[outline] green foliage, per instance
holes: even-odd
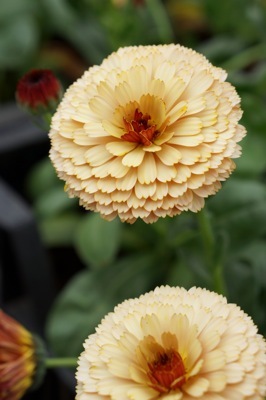
[[[86,265],[97,268],[111,263],[117,254],[119,248],[122,225],[120,221],[116,219],[110,222],[104,220],[97,214],[92,213],[84,217],[77,228],[75,239],[75,246],[77,251],[84,263]]]
[[[65,356],[78,356],[82,349],[82,344],[84,340],[89,334],[93,333],[100,320],[120,302],[125,299],[138,296],[154,287],[159,281],[159,268],[154,270],[155,260],[152,254],[140,254],[132,256],[123,257],[114,264],[107,265],[102,269],[98,269],[91,271],[85,270],[77,274],[59,295],[49,317],[47,325],[47,335],[52,348],[58,355]]]

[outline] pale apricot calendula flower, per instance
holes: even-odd
[[[199,211],[204,205],[204,199],[218,191],[222,182],[229,176],[235,166],[232,160],[240,155],[240,148],[237,143],[245,134],[245,130],[238,122],[242,115],[239,97],[230,83],[225,82],[226,72],[211,65],[204,56],[182,46],[172,44],[168,45],[130,47],[122,48],[105,59],[101,65],[92,67],[76,82],[67,91],[53,119],[50,133],[51,143],[50,156],[60,178],[66,181],[66,189],[70,196],[80,197],[80,203],[88,210],[98,211],[105,219],[111,220],[118,215],[122,221],[133,223],[138,217],[149,223],[154,222],[160,217],[179,215],[184,210]]]
[[[77,373],[77,391],[76,400],[88,400],[92,399],[105,400],[154,400],[158,399],[177,400],[194,400],[198,399],[211,400],[262,400],[266,393],[266,346],[263,337],[257,333],[257,329],[250,317],[234,304],[229,304],[224,297],[208,290],[194,287],[187,291],[182,287],[160,287],[138,298],[125,301],[116,307],[114,311],[106,316],[93,334],[84,343],[84,350],[79,359]]]

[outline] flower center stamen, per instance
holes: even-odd
[[[186,381],[186,373],[184,365],[182,358],[178,352],[172,349],[162,353],[158,353],[154,361],[148,364],[149,370],[147,374],[149,378],[151,383],[151,387],[161,393],[166,393],[171,390],[175,390],[180,388]]]
[[[141,144],[145,146],[149,146],[153,144],[153,140],[157,137],[159,133],[156,129],[156,125],[148,123],[152,117],[148,114],[144,114],[136,108],[134,115],[134,118],[130,121],[125,118],[123,118],[126,133],[122,135],[122,138],[127,141]]]

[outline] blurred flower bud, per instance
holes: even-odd
[[[31,333],[15,320],[0,310],[0,400],[19,400],[29,388],[36,385],[36,381],[40,381],[44,373],[44,362],[42,362],[44,354],[43,347],[39,338],[36,339]]]
[[[36,114],[53,113],[62,97],[62,88],[60,83],[51,70],[45,69],[33,69],[24,75],[19,81],[17,85],[16,94],[17,103],[31,113]]]

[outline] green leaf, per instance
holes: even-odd
[[[266,185],[257,181],[249,179],[243,179],[231,178],[226,182],[224,183],[222,189],[214,196],[208,201],[208,205],[209,209],[213,211],[217,215],[221,215],[223,216],[230,212],[237,211],[256,203],[259,203],[266,199]]]
[[[228,292],[228,301],[236,304],[242,308],[247,314],[251,316],[260,329],[263,329],[263,324],[265,328],[265,304],[260,303],[260,291],[259,287],[256,283],[256,278],[253,267],[247,261],[235,258],[228,261],[225,266],[225,274]]]
[[[196,276],[190,268],[183,260],[178,260],[178,259],[172,264],[171,269],[169,275],[167,276],[166,283],[172,286],[180,286],[188,289],[193,286],[197,284],[197,278]]]
[[[1,24],[0,31],[0,62],[1,68],[9,68],[20,67],[24,65],[28,58],[32,56],[38,45],[39,35],[38,28],[33,17],[25,15],[22,16],[18,15],[11,20],[4,24]]]
[[[63,191],[63,183],[59,179],[56,174],[55,170],[49,158],[42,159],[38,164],[35,164],[33,168],[30,172],[27,177],[26,185],[28,194],[30,195],[32,199],[36,199],[41,196],[52,188],[56,186],[60,186]]]
[[[81,214],[68,212],[60,215],[54,215],[40,220],[38,225],[43,242],[48,246],[52,247],[61,246],[69,246],[73,245],[74,237],[74,233],[79,222],[81,218]]]
[[[84,217],[76,231],[75,244],[76,250],[80,257],[86,265],[94,267],[101,267],[112,262],[114,259],[119,249],[122,230],[122,223],[117,219],[110,222],[103,219],[96,213],[91,213]]]
[[[258,240],[250,243],[246,246],[241,249],[237,254],[236,252],[236,257],[251,267],[253,272],[254,277],[256,281],[256,287],[262,287],[266,288],[266,239],[264,240]]]
[[[102,295],[103,293],[99,285],[98,275],[85,270],[77,274],[64,289],[57,298],[53,308],[51,309],[47,323],[47,338],[52,349],[58,356],[78,356],[82,349],[82,345],[86,337],[93,332],[95,328],[99,323],[101,319],[112,307],[107,297]]]
[[[154,258],[152,254],[137,254],[139,255],[126,257],[113,265],[101,269],[90,271],[85,270],[79,273],[70,281],[57,298],[55,303],[50,312],[47,324],[47,338],[52,349],[58,356],[77,356],[81,352],[83,340],[90,334],[94,332],[95,328],[103,317],[117,305],[125,299],[137,297],[149,290],[154,288],[160,280],[163,265],[154,263]]]
[[[72,207],[76,207],[77,203],[77,199],[73,198],[69,198],[67,194],[63,189],[63,187],[53,187],[48,191],[44,193],[39,197],[35,203],[34,208],[36,214],[39,218],[43,218],[53,216],[61,213],[72,208]]]

